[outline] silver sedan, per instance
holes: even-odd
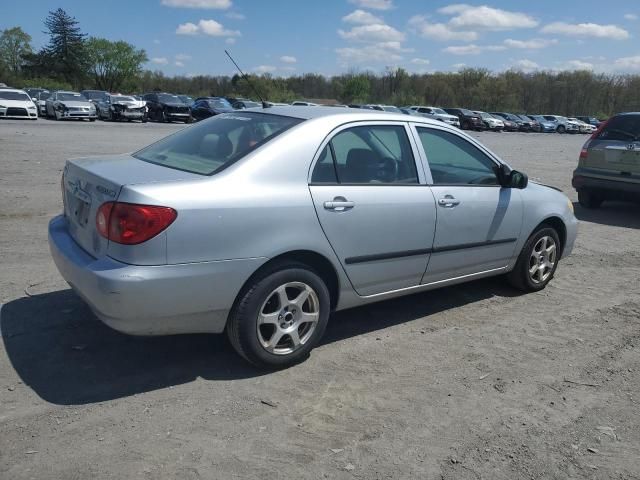
[[[283,367],[304,359],[322,337],[331,311],[500,274],[525,293],[541,290],[551,281],[559,263],[573,248],[577,227],[571,203],[559,190],[531,182],[466,133],[438,121],[385,112],[317,107],[271,107],[223,114],[199,123],[132,154],[68,160],[62,176],[64,212],[49,223],[49,244],[59,272],[102,321],[117,330],[136,335],[152,335],[225,331],[236,350],[253,365]]]

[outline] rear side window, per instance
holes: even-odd
[[[426,154],[434,185],[497,185],[498,181],[493,168],[495,164],[490,158],[476,147],[464,139],[454,134],[439,130],[423,128],[418,128],[418,134]]]
[[[612,118],[606,125],[598,135],[598,139],[605,140],[632,141],[640,140],[640,115],[620,115]]]
[[[312,177],[312,183],[335,183],[335,179],[342,184],[418,184],[417,170],[410,143],[404,125],[386,126],[369,126],[355,127],[344,130],[335,135],[328,146],[322,153],[316,164]],[[334,173],[329,169],[329,165],[333,160]]]
[[[215,174],[288,129],[300,123],[301,119],[276,115],[253,113],[223,114],[183,130],[135,153],[134,157],[148,162],[203,175]]]

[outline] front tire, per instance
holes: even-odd
[[[558,234],[553,227],[544,224],[531,235],[525,244],[517,260],[514,268],[507,276],[508,282],[516,288],[524,292],[535,292],[544,289],[553,277],[557,268],[560,256],[561,246]]]
[[[600,207],[604,199],[599,195],[591,191],[587,190],[578,190],[578,200],[580,205],[585,208],[590,209],[596,209]]]
[[[557,127],[557,133],[562,134],[564,134],[566,131],[566,127],[563,125],[561,125]]]
[[[235,350],[250,363],[261,368],[284,368],[304,360],[323,335],[328,321],[330,308],[330,293],[324,281],[307,265],[296,262],[283,262],[274,265],[251,281],[240,293],[230,315],[227,326],[227,335]]]

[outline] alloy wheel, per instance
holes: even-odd
[[[279,355],[288,355],[298,350],[309,341],[317,326],[320,315],[320,303],[317,293],[307,284],[300,282],[289,282],[278,287],[270,293],[260,309],[257,320],[257,331],[258,339],[263,348],[271,353]]]
[[[550,236],[543,236],[535,244],[531,252],[529,260],[529,274],[531,281],[535,284],[540,284],[546,282],[553,272],[556,261],[557,247],[555,240]]]

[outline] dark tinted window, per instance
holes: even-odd
[[[640,140],[640,115],[620,115],[612,118],[603,129],[598,136],[599,139],[606,140],[631,141]]]
[[[210,120],[185,129],[135,153],[136,158],[153,163],[177,169],[205,175],[214,174],[243,157],[284,131],[303,121],[295,118],[267,114],[249,113],[236,113],[219,115]]]
[[[336,135],[331,141],[335,155],[335,162],[339,183],[360,184],[382,184],[386,183],[407,184],[418,184],[417,170],[409,141],[404,126],[362,126],[344,130]]]
[[[329,144],[327,144],[321,153],[314,168],[311,181],[315,184],[337,184],[337,179],[333,156]]]
[[[495,163],[486,155],[466,140],[454,134],[436,129],[418,128],[418,134],[425,151],[433,179],[434,185],[498,185],[497,178],[493,169]]]

